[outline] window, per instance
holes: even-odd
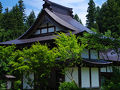
[[[33,34],[37,35],[40,34],[40,30],[38,30]]]
[[[41,28],[41,33],[44,34],[42,33],[47,33],[47,28],[43,28],[42,30]]]
[[[56,31],[61,31],[61,28],[56,27]]]
[[[55,32],[54,27],[50,27],[49,29],[48,27],[48,32],[54,32],[54,30]]]
[[[81,54],[82,59],[83,58],[87,58],[88,60],[89,56],[89,53],[87,49],[84,49],[82,53]]]
[[[98,52],[95,50],[90,50],[91,59],[98,59]]]

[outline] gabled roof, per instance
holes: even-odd
[[[29,35],[36,29],[38,28],[36,27],[39,23],[41,19],[42,16],[46,15],[48,16],[58,24],[63,27],[69,29],[67,30],[71,30],[73,32],[71,33],[77,34],[83,32],[91,32],[91,30],[90,30],[84,26],[79,23],[79,22],[74,19],[73,20],[72,8],[69,8],[55,3],[48,0],[43,0],[46,2],[43,4],[43,8],[40,14],[37,18],[34,24],[22,35],[17,39],[10,41],[5,42],[1,42],[0,45],[4,45],[17,44],[15,45],[19,44],[30,43],[34,42],[33,43],[37,41],[45,40],[48,41],[46,40],[50,40],[54,39],[54,35],[41,37],[31,38],[30,37],[28,40],[27,35]]]

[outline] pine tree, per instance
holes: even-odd
[[[28,26],[29,27],[33,24],[36,18],[35,15],[35,14],[33,10],[27,18],[26,22]]]
[[[18,6],[22,16],[23,17],[23,21],[25,21],[26,16],[25,15],[25,7],[23,1],[24,0],[19,0],[18,2]]]
[[[120,2],[119,0],[106,0],[108,1],[104,3],[101,8],[99,16],[100,16],[100,19],[98,24],[102,26],[98,26],[101,28],[100,31],[101,32],[103,33],[107,31],[107,30],[111,30],[113,36],[114,35],[118,35],[119,37],[120,31],[120,20],[119,22],[120,18],[120,4],[119,6]]]
[[[81,25],[82,23],[82,22],[78,15],[76,13],[74,16],[74,19],[78,21],[78,23],[79,21]]]
[[[2,13],[2,7],[3,9],[2,4],[2,3],[0,1],[0,13]]]
[[[88,4],[89,6],[87,12],[89,13],[85,16],[87,17],[86,24],[88,28],[93,28],[94,27],[95,19],[95,4],[93,0],[90,0]]]
[[[5,14],[4,12],[3,17],[1,21],[2,23],[1,22],[1,27],[6,30],[10,29],[9,28],[10,22],[9,23],[10,20],[9,11],[7,7],[5,10]]]
[[[3,17],[2,10],[3,6],[2,8],[2,3],[0,1],[0,27],[1,29],[1,24],[2,22],[1,21]]]

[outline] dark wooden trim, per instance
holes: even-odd
[[[56,26],[54,26],[54,31],[56,34]]]
[[[81,76],[81,67],[78,67],[78,76],[79,86],[81,89],[82,85]]]
[[[47,24],[47,32],[48,34],[48,29],[49,27],[47,22]]]
[[[91,55],[90,52],[91,54],[90,50],[91,49],[88,50],[89,60],[91,59]]]
[[[89,67],[89,74],[90,84],[90,88],[92,88],[92,84],[91,73],[91,67]]]
[[[106,73],[107,71],[107,65],[106,67]]]

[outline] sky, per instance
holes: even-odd
[[[80,18],[81,19],[83,24],[85,25],[86,21],[86,17],[88,5],[89,0],[50,0],[53,2],[63,5],[68,7],[73,8],[73,10],[74,14],[78,14]],[[36,15],[36,17],[42,8],[43,2],[44,4],[43,0],[23,0],[25,5],[26,13],[28,16],[33,9],[34,11]],[[2,1],[2,6],[3,4],[4,9],[8,7],[10,10],[15,4],[16,6],[16,3],[20,0],[0,0],[1,3]],[[107,0],[94,0],[94,3],[95,1],[96,6],[100,6]]]

